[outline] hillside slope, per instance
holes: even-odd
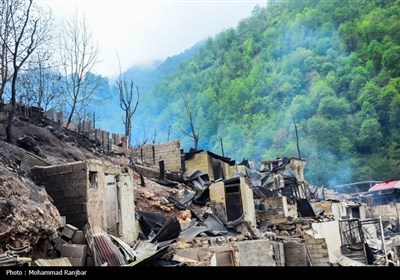
[[[200,132],[200,148],[221,153],[220,143],[222,138],[225,154],[238,160],[245,158],[255,161],[285,156],[298,156],[293,118],[297,121],[300,146],[300,156],[307,159],[306,176],[311,183],[328,186],[336,184],[365,180],[388,180],[400,177],[397,165],[399,161],[400,69],[398,62],[400,58],[400,1],[297,1],[271,2],[267,8],[256,8],[251,17],[244,20],[234,29],[229,29],[208,40],[193,58],[181,64],[173,74],[155,85],[141,105],[146,110],[135,116],[135,126],[143,121],[148,129],[141,132],[160,143],[169,139],[180,139],[186,150],[193,145],[191,139],[184,134],[190,132],[188,115],[184,107],[183,98],[187,99],[196,129]]]

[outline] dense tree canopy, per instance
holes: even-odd
[[[225,154],[239,160],[247,158],[256,162],[265,159],[287,156],[297,156],[296,144],[292,113],[297,121],[299,134],[301,155],[308,160],[306,167],[306,177],[311,183],[330,186],[334,184],[362,180],[382,180],[399,178],[400,118],[400,1],[370,1],[357,0],[353,1],[289,1],[270,3],[267,8],[255,8],[251,17],[244,20],[234,29],[227,29],[214,38],[209,38],[195,56],[182,63],[177,69],[160,81],[146,93],[146,98],[150,103],[138,118],[143,119],[148,127],[157,127],[158,142],[167,140],[168,127],[172,127],[170,138],[180,138],[187,150],[192,142],[180,132],[179,126],[185,115],[180,96],[184,95],[188,98],[200,132],[199,147],[220,153],[220,139],[223,139]]]

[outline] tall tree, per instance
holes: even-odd
[[[33,0],[26,1],[22,0],[5,0],[1,2],[0,11],[4,12],[1,16],[1,21],[5,31],[0,33],[1,42],[6,51],[11,59],[10,65],[12,70],[11,81],[11,108],[8,116],[6,130],[7,138],[7,142],[12,143],[12,122],[15,114],[16,104],[16,87],[18,75],[22,67],[36,49],[49,39],[49,35],[51,15],[42,11],[40,7],[33,4]]]
[[[60,38],[60,57],[65,79],[65,101],[69,108],[69,113],[67,123],[68,128],[77,110],[84,109],[88,102],[93,101],[93,95],[101,85],[101,80],[92,73],[94,67],[98,62],[98,56],[99,52],[97,44],[94,40],[84,16],[80,17],[77,10],[72,17],[63,23]]]
[[[126,79],[121,79],[121,73],[117,82],[119,92],[120,102],[120,107],[124,112],[124,116],[123,121],[125,128],[125,135],[129,141],[127,145],[131,145],[132,118],[137,109],[139,102],[139,90],[136,85],[136,93],[137,95],[135,104],[133,103],[134,99],[134,86],[133,81],[128,82]]]

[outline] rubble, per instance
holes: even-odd
[[[182,153],[179,141],[150,145],[128,150],[126,139],[98,130],[91,131],[90,123],[78,124],[73,132],[50,120],[35,118],[42,128],[16,119],[15,136],[21,148],[4,143],[0,149],[0,253],[9,245],[20,247],[29,244],[32,248],[27,259],[18,259],[39,266],[132,266],[141,265],[164,266],[300,266],[399,265],[400,252],[398,239],[399,221],[393,215],[378,225],[371,215],[384,214],[389,206],[376,207],[374,213],[369,213],[362,202],[335,200],[332,192],[321,187],[310,186],[305,179],[303,172],[306,161],[300,158],[282,158],[261,162],[261,168],[257,171],[252,164],[237,164],[232,159],[202,150]],[[15,256],[4,252],[0,261],[20,264]],[[99,134],[108,139],[99,142]],[[37,185],[31,181],[27,176],[31,176]],[[398,211],[397,203],[392,208]]]
[[[52,203],[50,198],[43,188],[40,188],[31,181],[25,178],[16,177],[12,172],[0,165],[0,253],[4,252],[7,243],[14,247],[21,247],[29,244],[32,248],[31,254],[34,256],[47,256],[48,251],[51,247],[48,240],[55,234],[61,222],[61,219],[58,211]]]

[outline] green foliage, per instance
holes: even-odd
[[[247,158],[256,162],[277,157],[298,156],[292,114],[297,122],[300,142],[301,156],[307,159],[306,177],[311,183],[328,186],[354,181],[395,179],[400,177],[396,164],[399,160],[400,132],[400,0],[344,1],[290,1],[269,2],[268,9],[258,7],[253,10],[252,16],[241,21],[237,28],[224,31],[215,37],[208,39],[196,53],[162,78],[147,92],[142,111],[137,117],[146,121],[150,127],[157,127],[158,141],[165,141],[168,128],[172,127],[170,139],[179,138],[187,151],[192,141],[180,133],[179,126],[187,121],[181,102],[182,93],[190,99],[191,109],[201,132],[199,144],[201,148],[221,153],[220,139],[223,138],[225,155],[239,160]]]

